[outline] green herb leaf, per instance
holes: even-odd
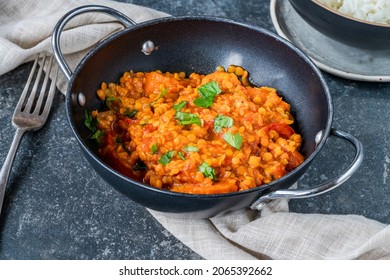
[[[174,110],[179,111],[186,106],[187,102],[188,101],[183,101],[179,103],[174,105],[173,108]]]
[[[233,126],[233,119],[229,117],[221,115],[219,115],[215,118],[214,123],[214,130],[217,134],[218,133],[222,131],[222,128],[228,128],[232,126]]]
[[[212,106],[213,100],[212,98],[212,100],[204,98],[199,97],[197,98],[193,101],[196,106],[199,107],[207,108]]]
[[[159,163],[163,164],[164,166],[168,164],[171,160],[171,159],[173,156],[174,155],[174,151],[170,151],[168,152],[162,156],[159,160]]]
[[[167,88],[163,88],[161,91],[159,98],[164,98],[168,93],[168,89]]]
[[[151,154],[156,154],[158,152],[158,148],[157,144],[152,144],[154,145],[151,145],[150,149],[151,147]]]
[[[197,98],[194,100],[194,104],[198,107],[208,108],[209,107],[212,105],[214,98],[210,99],[211,98]]]
[[[140,123],[140,124],[142,127],[147,125],[149,121],[149,119],[146,119],[141,122]]]
[[[101,137],[103,137],[105,133],[105,132],[100,130],[96,130],[90,137],[90,139],[95,140],[99,143],[101,143]]]
[[[108,96],[105,101],[106,104],[109,109],[115,112],[118,112],[120,106],[121,100],[113,96]]]
[[[179,150],[178,155],[182,160],[185,160],[185,158],[182,152],[180,151]]]
[[[201,122],[200,118],[196,115],[191,113],[183,112],[178,111],[175,115],[175,119],[177,119],[180,124],[184,125],[193,124],[197,124],[200,126],[201,126]]]
[[[183,147],[184,151],[189,152],[198,152],[199,148],[198,150],[198,147],[190,145],[186,146]]]
[[[125,113],[124,111],[123,115],[129,118],[134,118],[135,116],[139,111],[135,109],[131,110],[128,108],[126,108]]]
[[[198,92],[200,96],[194,100],[194,104],[199,107],[202,107],[207,108],[211,106],[214,100],[215,95],[221,93],[221,89],[219,87],[218,83],[214,81],[205,84],[198,88]]]
[[[133,171],[146,171],[147,169],[147,167],[143,161],[139,159],[132,168]]]
[[[164,88],[163,88],[160,93],[160,94],[155,100],[150,103],[148,104],[152,106],[153,106],[158,100],[165,97],[168,93],[168,89]]]
[[[203,162],[198,168],[198,171],[202,172],[205,177],[210,178],[213,180],[216,180],[217,178],[215,172],[215,171],[207,162]]]
[[[84,123],[85,125],[90,131],[95,132],[97,128],[98,122],[98,120],[97,119],[92,117],[91,113],[87,110],[85,112],[85,119]]]
[[[215,81],[211,81],[201,86],[198,90],[199,92],[200,90],[201,95],[214,95],[214,96],[220,93],[221,93],[221,89],[219,87],[218,83]]]
[[[91,114],[87,109],[85,112],[85,119],[84,123],[88,129],[92,132],[92,135],[88,138],[94,140],[95,140],[99,143],[101,143],[101,137],[104,136],[105,132],[100,130],[98,130],[97,125],[98,127],[98,122],[97,118],[93,118]]]
[[[180,110],[186,106],[187,102],[188,101],[183,101],[179,103],[174,105],[173,108],[173,109],[177,111],[175,115],[175,119],[178,120],[179,123],[183,125],[192,124],[196,124],[201,125],[201,122],[198,116],[194,114],[186,112],[181,112]]]
[[[238,149],[242,148],[241,147],[243,138],[242,137],[239,133],[233,134],[230,132],[228,132],[223,135],[223,139],[229,144],[235,148]]]

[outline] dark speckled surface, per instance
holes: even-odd
[[[68,125],[65,115],[64,97],[58,93],[48,124],[41,131],[26,134],[20,147],[9,182],[0,223],[0,259],[202,259],[198,255],[181,243],[158,223],[144,208],[130,201],[107,185],[91,168],[82,156]],[[291,201],[291,211],[306,213],[357,214],[390,224],[390,112],[390,83],[367,83],[346,80],[324,73],[325,78],[331,90],[335,112],[333,126],[356,136],[365,145],[365,160],[357,174],[339,188],[316,198]],[[217,0],[211,1],[130,0],[122,1],[146,6],[175,15],[209,15],[227,17],[266,28],[274,32],[270,17],[268,1],[237,1]],[[0,163],[4,161],[14,130],[11,124],[12,113],[30,70],[31,64],[26,64],[0,77]],[[340,171],[352,157],[353,149],[340,140],[331,139],[302,180],[303,187],[312,185],[332,177]]]

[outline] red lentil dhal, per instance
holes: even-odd
[[[253,87],[248,82],[248,72],[240,66],[231,66],[226,70],[222,67],[217,67],[216,71],[207,75],[192,73],[187,77],[185,73],[140,72],[125,72],[118,83],[102,83],[97,92],[98,97],[107,103],[107,110],[91,112],[91,117],[96,123],[97,140],[100,144],[99,152],[103,160],[115,169],[128,176],[156,187],[184,193],[201,194],[212,194],[242,191],[259,186],[280,178],[300,165],[305,159],[299,151],[302,140],[300,135],[295,132],[291,126],[294,120],[290,112],[290,106],[277,93],[276,89],[269,87]]]

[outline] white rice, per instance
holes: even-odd
[[[390,0],[320,0],[318,1],[344,14],[352,16],[356,18],[372,22],[386,24],[390,24]]]

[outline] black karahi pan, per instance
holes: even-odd
[[[306,55],[287,41],[264,29],[227,19],[210,17],[169,17],[136,24],[120,12],[104,6],[89,5],[76,8],[62,17],[54,29],[52,41],[54,54],[60,67],[69,81],[66,96],[66,106],[69,123],[85,157],[100,176],[116,189],[139,204],[154,210],[197,217],[210,217],[244,208],[261,209],[265,201],[277,198],[302,198],[314,196],[324,193],[342,184],[357,170],[363,159],[363,149],[361,143],[351,135],[332,128],[333,107],[329,90],[319,70]],[[294,128],[302,135],[303,143],[301,151],[305,158],[304,163],[284,177],[269,184],[245,191],[226,194],[210,195],[197,195],[177,193],[153,187],[129,178],[110,167],[99,158],[96,146],[88,140],[90,133],[84,124],[86,110],[102,109],[102,102],[95,93],[102,81],[116,82],[125,70],[148,71],[157,70],[173,72],[178,71],[205,73],[212,73],[218,65],[226,67],[230,65],[240,65],[250,72],[250,80],[254,85],[275,87],[278,92],[291,106],[296,122]],[[85,12],[101,12],[113,16],[126,27],[103,41],[84,57],[73,72],[69,68],[60,49],[60,35],[67,22],[74,17]],[[350,166],[339,176],[312,188],[293,190],[289,189],[304,173],[331,135],[344,139],[354,146],[356,153]]]

